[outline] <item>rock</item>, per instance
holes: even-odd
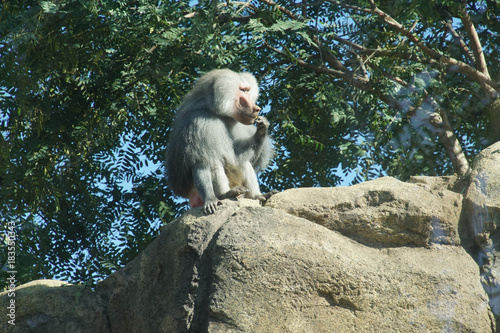
[[[470,228],[471,233],[475,235],[475,239],[479,245],[485,246],[492,233],[496,231],[500,225],[500,141],[482,151],[474,160],[471,175],[470,184],[464,200],[464,212],[467,217],[467,222]]]
[[[36,280],[15,288],[15,296],[9,297],[8,292],[0,293],[0,303],[3,309],[11,300],[15,300],[15,326],[8,323],[4,314],[0,323],[0,331],[8,333],[15,332],[23,333],[28,332],[44,333],[65,332],[79,333],[88,332],[109,332],[104,306],[101,301],[92,290],[81,285],[76,285],[54,280]]]
[[[401,332],[425,332],[472,330],[479,332],[491,331],[491,322],[488,316],[487,300],[477,281],[477,267],[461,248],[438,246],[431,249],[397,248],[380,250],[364,246],[338,234],[282,213],[272,212],[267,216],[257,211],[247,213],[240,213],[222,227],[214,246],[213,275],[217,284],[211,287],[209,309],[209,332],[226,332],[238,329],[245,332],[266,332],[271,327],[278,332],[325,332],[374,331],[385,332],[397,329]],[[467,286],[462,284],[466,281],[473,282]]]
[[[427,248],[404,247],[379,249],[365,246],[321,226],[279,210],[246,205],[249,200],[241,200],[236,203],[228,201],[212,216],[197,215],[198,210],[192,210],[165,227],[160,236],[135,260],[100,284],[98,291],[109,304],[108,313],[111,331],[154,332],[332,332],[367,331],[432,332],[451,331],[492,332],[492,324],[486,295],[480,284],[477,265],[461,247],[434,245]]]
[[[220,228],[242,205],[246,207],[260,207],[257,200],[245,200],[235,201],[225,200],[214,215],[206,216],[201,209],[192,209],[177,220],[165,226],[159,236],[133,261],[98,285],[98,289],[108,305],[108,315],[113,332],[127,332],[133,324],[137,332],[198,332],[191,329],[193,322],[199,321],[199,308],[205,296],[200,290],[199,285],[210,283],[210,278],[202,274],[208,267],[206,261],[200,266],[200,258],[204,256],[206,248]]]
[[[483,272],[482,279],[483,284],[490,297],[492,308],[496,316],[500,316],[500,209],[500,141],[483,150],[483,151],[474,158],[469,187],[464,200],[462,227],[466,245],[476,258]]]
[[[450,191],[462,194],[466,191],[468,184],[467,177],[455,176],[443,176],[439,177],[423,176],[411,176],[408,182],[409,183],[419,184],[424,185],[430,190],[435,191],[450,190]]]
[[[409,245],[426,246],[432,244],[443,244],[456,245],[460,244],[457,228],[460,217],[462,201],[462,195],[446,189],[434,189],[426,184],[414,184],[401,182],[391,177],[385,177],[348,187],[293,189],[282,192],[271,197],[265,206],[284,210],[289,213],[309,220],[341,233],[366,245],[379,246],[392,246]]]
[[[263,208],[255,199],[225,200],[214,215],[205,216],[200,208],[192,209],[163,228],[160,235],[135,259],[97,285],[96,290],[55,281],[37,281],[17,288],[15,297],[17,306],[16,327],[0,321],[0,330],[8,332],[210,332],[495,332],[495,324],[486,293],[481,285],[478,265],[460,245],[457,229],[461,206],[461,195],[449,189],[457,189],[455,181],[416,178],[410,185],[388,177],[350,187],[330,189],[297,189],[275,194]],[[0,304],[7,304],[9,297],[6,292],[0,294]]]

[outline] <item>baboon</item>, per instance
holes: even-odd
[[[175,194],[189,199],[191,207],[203,206],[206,214],[214,213],[221,199],[242,196],[265,201],[273,193],[261,194],[256,173],[266,167],[273,152],[270,138],[267,133],[269,123],[265,117],[259,116],[260,108],[255,103],[259,94],[258,85],[254,76],[248,73],[237,73],[228,69],[212,70],[201,77],[190,92],[184,97],[172,126],[167,152],[166,166],[168,183]]]

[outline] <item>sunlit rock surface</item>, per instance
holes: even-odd
[[[464,201],[463,217],[464,239],[465,244],[479,264],[482,272],[482,283],[490,298],[492,308],[496,316],[500,315],[500,141],[484,150],[475,157],[469,185]]]

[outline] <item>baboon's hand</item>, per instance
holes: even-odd
[[[270,124],[268,120],[263,116],[258,116],[255,121],[255,122],[257,126],[257,134],[261,136],[265,136],[267,134],[267,130]]]

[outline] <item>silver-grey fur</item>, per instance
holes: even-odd
[[[268,122],[264,117],[257,117],[260,108],[255,105],[259,93],[257,81],[254,76],[248,73],[237,73],[227,69],[212,71],[202,76],[182,101],[173,124],[167,151],[166,167],[168,183],[175,194],[187,198],[192,198],[198,194],[202,198],[205,213],[213,213],[219,201],[225,198],[242,194],[246,197],[265,200],[260,190],[256,174],[267,166],[273,152],[270,139],[267,134]],[[249,95],[253,109],[244,111],[238,110],[239,103],[237,102],[239,94],[248,94],[241,100],[246,104]],[[239,118],[251,124],[243,124]],[[253,112],[250,121],[248,112]]]

